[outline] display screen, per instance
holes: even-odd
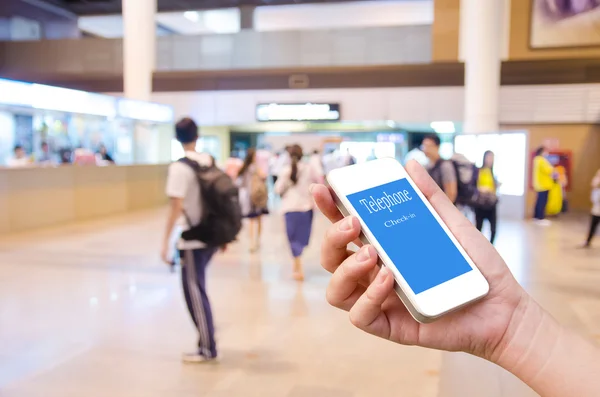
[[[406,178],[348,195],[347,198],[371,233],[376,239],[415,294],[420,293],[468,272],[473,269],[454,244]]]

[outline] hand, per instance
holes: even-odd
[[[344,219],[335,206],[330,192],[324,185],[312,185],[311,191],[318,207],[335,224],[330,227],[322,244],[321,262],[324,268],[333,274],[327,290],[327,298],[331,305],[350,312],[350,322],[364,331],[400,344],[421,346],[450,351],[462,351],[477,355],[492,361],[497,361],[509,347],[528,304],[531,299],[515,280],[501,257],[488,241],[454,206],[421,166],[412,160],[406,167],[409,174],[436,210],[489,282],[491,291],[485,298],[459,311],[448,314],[430,324],[421,324],[414,320],[393,290],[394,280],[392,274],[385,268],[379,269],[376,264],[377,258],[375,249],[371,246],[364,246],[356,253],[347,250],[347,245],[359,238],[360,226],[358,219],[351,217]]]
[[[170,266],[173,264],[172,258],[170,258],[169,253],[169,242],[165,242],[162,247],[160,255],[161,256],[161,260],[166,264]]]

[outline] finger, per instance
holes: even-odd
[[[332,274],[338,267],[348,256],[347,249],[347,245],[358,237],[360,233],[360,223],[356,217],[348,217],[330,226],[326,233],[321,249],[321,263],[324,268]]]
[[[385,338],[389,339],[391,332],[391,327],[387,315],[382,310],[382,306],[393,290],[394,281],[391,273],[384,265],[379,271],[377,276],[352,307],[349,314],[352,324],[361,329],[369,333]]]
[[[360,282],[367,280],[371,272],[376,268],[377,256],[375,249],[371,246],[366,245],[356,253],[347,258],[337,269],[334,273],[327,288],[326,295],[327,300],[331,305],[344,310],[349,310],[359,298],[366,289]]]
[[[338,209],[335,203],[333,197],[333,193],[325,185],[319,184],[314,184],[310,186],[310,191],[313,196],[315,202],[318,207],[323,214],[333,223],[337,222],[343,218],[343,216]]]

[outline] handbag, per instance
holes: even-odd
[[[498,199],[498,195],[493,192],[484,192],[478,191],[475,195],[473,199],[473,207],[486,210],[493,209],[497,205]]]

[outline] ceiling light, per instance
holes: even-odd
[[[200,17],[199,13],[196,11],[187,11],[183,13],[184,18],[185,18],[193,22],[198,22]]]

